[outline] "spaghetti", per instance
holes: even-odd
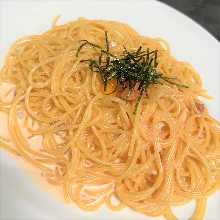
[[[65,200],[75,202],[81,209],[90,211],[98,209],[104,203],[112,210],[120,210],[126,206],[150,216],[157,216],[162,215],[167,219],[176,219],[170,207],[196,199],[197,205],[192,219],[202,219],[205,212],[206,196],[220,188],[220,124],[209,115],[208,111],[198,97],[208,97],[202,86],[202,82],[198,73],[187,63],[178,61],[171,55],[169,46],[165,41],[141,36],[126,24],[110,21],[80,19],[76,21],[57,26],[55,21],[52,29],[42,34],[23,38],[14,43],[9,52],[0,74],[1,84],[8,83],[13,86],[2,99],[0,103],[0,110],[7,115],[10,140],[1,138],[0,143],[1,147],[22,158],[40,170],[44,178],[50,183],[63,188]],[[157,69],[167,77],[178,77],[179,81],[190,88],[184,89],[172,84],[152,85],[148,87],[148,95],[142,98],[135,114],[133,112],[135,104],[134,100],[127,101],[120,97],[113,91],[114,85],[109,84],[106,93],[99,75],[91,71],[89,67],[80,61],[98,56],[98,51],[85,46],[77,58],[76,53],[80,45],[80,40],[84,39],[99,45],[104,45],[105,41],[104,36],[104,31],[108,31],[110,42],[109,49],[113,54],[120,55],[125,45],[128,50],[134,50],[141,46],[147,49],[158,51],[158,64]],[[37,138],[37,144],[33,145],[33,138]],[[117,205],[113,201],[115,196],[118,200]]]

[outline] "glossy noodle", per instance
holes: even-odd
[[[171,54],[168,44],[163,40],[141,36],[129,26],[118,22],[98,20],[88,20],[81,18],[79,20],[62,25],[54,25],[50,30],[40,35],[36,35],[23,38],[14,43],[10,49],[0,75],[2,84],[7,83],[11,89],[1,98],[0,110],[7,115],[9,139],[1,138],[0,143],[1,147],[27,161],[41,171],[43,177],[50,183],[62,188],[65,199],[74,202],[80,209],[91,211],[98,209],[103,204],[115,211],[120,210],[127,206],[137,211],[150,216],[158,216],[162,215],[167,219],[176,219],[170,207],[195,200],[197,204],[192,220],[203,219],[206,203],[206,198],[213,192],[220,188],[220,123],[210,116],[206,107],[201,101],[201,97],[209,97],[203,88],[200,76],[188,63],[177,61]],[[125,45],[128,50],[136,50],[139,46],[153,50],[158,49],[158,71],[169,77],[177,77],[181,83],[189,85],[189,88],[179,88],[175,85],[167,84],[149,86],[147,95],[142,98],[134,115],[135,100],[126,101],[114,91],[114,85],[108,84],[107,92],[103,90],[103,85],[99,75],[91,70],[82,60],[97,56],[98,52],[89,46],[85,47],[77,58],[75,53],[80,45],[80,40],[86,40],[104,46],[104,31],[108,31],[111,53],[119,56]],[[37,139],[37,145],[33,146],[33,139]]]

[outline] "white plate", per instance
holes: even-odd
[[[18,38],[25,35],[36,34],[46,30],[50,27],[52,19],[57,15],[62,14],[61,23],[78,18],[83,16],[88,18],[111,19],[125,22],[131,25],[142,34],[155,37],[162,37],[170,42],[172,51],[178,59],[188,61],[200,72],[206,87],[215,100],[207,104],[211,112],[216,118],[220,119],[220,110],[219,106],[220,96],[220,43],[206,31],[198,25],[188,18],[175,10],[163,4],[156,1],[146,0],[127,1],[119,0],[107,0],[53,1],[49,0],[39,1],[10,1],[0,1],[0,62],[2,63],[10,44]],[[70,206],[65,205],[60,201],[53,198],[49,193],[45,192],[33,181],[31,177],[24,172],[11,157],[4,152],[0,151],[0,165],[1,169],[0,178],[0,219],[5,220],[25,219],[30,220],[34,219],[39,220],[47,219],[60,220],[83,220],[110,220],[119,219],[134,220],[163,219],[161,218],[151,218],[127,209],[120,212],[112,212],[104,207],[96,212],[84,212],[72,205]],[[209,199],[207,213],[205,219],[210,220],[220,220],[220,193],[217,193]],[[181,220],[188,219],[192,211],[193,204],[190,204],[186,206],[175,210]]]

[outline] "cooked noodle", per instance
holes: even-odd
[[[2,138],[0,142],[1,147],[22,158],[40,170],[49,183],[57,185],[63,188],[64,196],[67,201],[72,201],[85,210],[95,210],[105,203],[111,210],[120,210],[126,206],[150,216],[157,216],[162,215],[167,219],[176,219],[170,207],[191,201],[196,200],[197,205],[192,219],[203,219],[206,203],[206,196],[220,188],[220,124],[210,116],[207,109],[198,98],[208,96],[202,86],[202,82],[198,73],[188,63],[177,61],[170,53],[169,46],[165,41],[141,36],[126,24],[108,21],[80,19],[63,25],[53,24],[53,28],[42,34],[23,38],[14,43],[9,52],[1,72],[1,83],[7,83],[17,86],[10,90],[0,102],[0,110],[7,114],[8,126],[11,142]],[[103,90],[103,85],[98,74],[91,71],[81,60],[97,56],[97,51],[86,46],[77,58],[76,52],[81,40],[85,39],[100,45],[104,45],[104,33],[107,29],[110,41],[110,50],[113,54],[120,55],[124,45],[130,50],[137,49],[141,44],[144,48],[157,49],[159,64],[157,68],[166,76],[173,77],[177,76],[181,83],[189,85],[188,89],[181,89],[174,85],[151,85],[148,90],[148,96],[143,97],[136,113],[133,114],[135,101],[126,101],[117,96],[114,92],[108,96]],[[38,146],[33,146],[32,142],[33,138],[38,138]],[[113,203],[114,196],[118,199],[117,203]],[[107,89],[112,92],[111,84]],[[5,100],[11,94],[11,100]]]

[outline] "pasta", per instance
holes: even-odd
[[[195,199],[197,204],[192,220],[203,219],[207,196],[220,188],[220,123],[210,116],[200,97],[210,98],[202,86],[202,82],[199,75],[190,64],[176,60],[171,54],[168,44],[163,40],[141,36],[126,24],[111,21],[97,20],[89,20],[81,18],[76,21],[61,25],[54,24],[50,30],[40,35],[29,36],[16,41],[10,49],[1,72],[1,85],[8,83],[10,88],[1,99],[0,106],[0,111],[7,115],[9,140],[2,137],[0,141],[0,146],[4,149],[27,161],[41,171],[43,177],[50,183],[62,188],[65,199],[74,203],[83,210],[94,211],[104,204],[112,210],[117,211],[127,206],[137,211],[150,216],[158,216],[163,215],[167,220],[176,219],[170,207],[185,203]],[[177,77],[182,84],[190,85],[187,89],[170,84],[156,85],[149,86],[148,95],[142,98],[134,115],[133,111],[135,104],[134,100],[127,101],[118,96],[113,89],[114,85],[109,85],[107,95],[103,88],[102,82],[99,75],[91,71],[87,65],[80,61],[93,57],[97,57],[97,51],[88,46],[84,48],[77,58],[76,52],[80,45],[80,40],[86,40],[104,46],[104,33],[107,29],[109,36],[111,53],[120,55],[124,46],[131,51],[141,46],[153,50],[158,49],[158,70],[168,77]],[[37,144],[33,145],[33,139],[37,139]],[[117,204],[112,201],[117,197]]]

